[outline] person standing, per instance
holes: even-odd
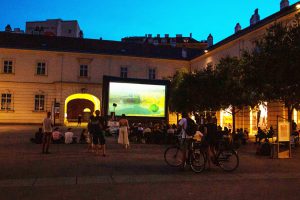
[[[106,150],[104,133],[105,127],[106,126],[104,118],[100,116],[100,111],[98,110],[95,111],[96,116],[95,117],[91,117],[90,126],[91,133],[93,137],[93,143],[95,147],[96,153],[97,155],[100,150],[102,147],[102,156],[105,157],[106,155]]]
[[[78,116],[78,122],[77,126],[81,126],[82,119],[82,115],[80,113]]]
[[[119,121],[119,127],[120,125],[119,132],[118,143],[121,144],[123,144],[126,150],[129,148],[128,130],[129,126],[128,119],[127,121],[125,114],[122,114],[121,119]]]
[[[185,168],[186,160],[187,155],[186,155],[191,143],[193,136],[189,136],[186,132],[186,130],[188,127],[188,120],[189,116],[188,113],[184,112],[182,114],[182,118],[179,122],[178,124],[181,131],[180,134],[181,134],[183,155],[182,162],[183,160],[181,168],[183,169]]]
[[[52,124],[51,116],[51,112],[49,112],[48,111],[47,116],[43,121],[43,138],[42,153],[45,154],[49,154],[49,147],[51,139],[53,125]]]

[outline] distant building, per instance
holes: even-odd
[[[80,27],[77,21],[78,20],[63,21],[65,20],[57,19],[48,19],[45,21],[40,21],[26,22],[26,34],[42,35],[55,36],[60,36],[78,38],[83,38],[83,33],[80,29]]]
[[[8,24],[5,28],[5,32],[15,33],[24,34],[24,30],[22,30],[19,28],[14,28],[14,30],[12,30],[11,26]]]
[[[160,33],[153,37],[152,34],[147,34],[144,36],[138,36],[128,37],[122,38],[122,42],[130,43],[147,44],[151,44],[156,46],[160,45],[178,47],[186,48],[205,49],[209,46],[206,40],[200,41],[200,42],[192,38],[192,34],[191,33],[189,37],[183,37],[182,34],[177,34],[176,37],[170,37],[169,34],[165,34],[163,38],[162,36],[161,38]]]

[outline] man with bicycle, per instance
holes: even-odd
[[[179,126],[181,137],[181,142],[183,154],[182,163],[182,169],[184,169],[186,164],[186,157],[187,151],[190,147],[192,141],[193,136],[188,135],[186,129],[187,131],[188,125],[188,120],[191,120],[186,112],[183,112],[182,114],[182,118],[179,122],[178,124]]]

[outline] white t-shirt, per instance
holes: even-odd
[[[185,131],[187,127],[187,119],[186,118],[182,118],[179,122],[179,124],[182,128],[181,133],[181,137],[184,138],[192,138],[192,136],[188,136]]]
[[[72,143],[74,134],[73,132],[66,132],[65,135],[65,143],[68,144]]]
[[[52,132],[52,120],[49,118],[45,118],[43,121],[43,131],[45,132],[49,132],[47,133]]]

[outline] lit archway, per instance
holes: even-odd
[[[96,96],[89,94],[83,93],[79,93],[77,94],[73,94],[66,98],[64,108],[64,124],[68,124],[68,103],[74,100],[87,100],[93,103],[94,107],[94,110],[100,110],[100,101]]]

